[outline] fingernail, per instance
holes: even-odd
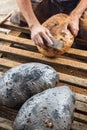
[[[64,33],[64,30],[61,30],[62,33]]]
[[[50,44],[53,45],[53,44],[52,40]]]
[[[53,45],[53,41],[55,41],[53,39],[55,38],[51,37],[50,38],[50,44]]]

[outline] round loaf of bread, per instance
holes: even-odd
[[[74,41],[74,37],[69,30],[68,28],[66,31],[67,32],[62,33],[62,31],[64,24],[65,21],[68,16],[69,15],[64,14],[60,13],[62,14],[57,14],[51,17],[45,22],[44,21],[43,26],[45,26],[50,31],[54,38],[57,44],[58,41],[60,45],[58,47],[60,48],[56,48],[50,47],[42,48],[38,46],[37,47],[40,52],[46,56],[51,57],[52,57],[62,54],[68,50],[72,45]],[[45,42],[44,44],[46,44]],[[54,43],[55,45],[55,42]],[[62,47],[59,47],[60,46]]]

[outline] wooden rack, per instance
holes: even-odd
[[[0,27],[5,29],[9,29],[11,30],[10,33],[6,33],[6,31],[0,32],[0,75],[1,75],[9,69],[15,66],[19,65],[23,63],[36,62],[44,63],[49,65],[53,67],[57,72],[58,70],[60,82],[59,81],[58,86],[67,84],[76,94],[76,100],[74,116],[74,120],[72,125],[71,130],[87,130],[87,52],[86,50],[71,48],[64,54],[55,58],[48,58],[44,56],[40,53],[38,52],[37,48],[33,42],[28,38],[30,33],[27,27],[21,27],[11,24],[8,20],[4,19],[3,23],[2,21]],[[10,109],[4,106],[0,106],[0,130],[4,130],[4,129],[8,130],[12,130],[12,125],[16,115],[18,111],[13,109]],[[82,45],[83,45],[87,46],[87,41],[85,41],[79,38],[75,40],[75,41]]]

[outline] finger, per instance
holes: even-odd
[[[62,32],[61,32],[65,37],[66,33],[66,32],[69,26],[70,20],[71,22],[71,17],[68,16],[68,17],[64,22],[62,26]]]
[[[41,35],[47,42],[47,44],[53,45],[53,43],[50,37],[45,33],[41,33]]]
[[[44,43],[40,35],[39,34],[37,38],[38,42],[38,45],[43,48],[45,47]]]
[[[35,45],[38,45],[38,42],[36,34],[35,36],[33,36],[31,34],[31,39],[34,41]]]
[[[47,29],[46,28],[46,33],[48,36],[52,38],[53,37],[49,30]]]
[[[78,33],[79,28],[78,30],[78,28],[75,28],[74,24],[73,27],[70,23],[69,25],[69,28],[72,34],[76,37]]]
[[[64,36],[66,33],[66,31],[68,27],[68,23],[64,23],[63,27],[62,28],[61,32]]]
[[[37,47],[38,43],[37,39],[33,39],[32,37],[32,39]]]
[[[43,40],[42,39],[40,35],[38,34],[36,35],[35,35],[33,39],[35,42],[35,44],[43,48],[44,46]]]
[[[78,30],[74,29],[76,30],[73,30],[73,35],[76,37],[78,33]]]

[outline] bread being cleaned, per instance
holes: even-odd
[[[47,47],[47,43],[44,42],[44,43],[46,46],[45,48],[40,48],[42,47],[37,46],[38,50],[44,55],[48,57],[54,57],[58,55],[62,54],[68,50],[72,45],[74,41],[74,37],[69,30],[68,28],[66,31],[67,32],[62,33],[63,26],[65,21],[68,16],[69,15],[64,14],[60,13],[62,14],[57,14],[48,19],[47,21],[43,23],[43,27],[44,25],[51,33],[53,37],[51,40],[52,40],[53,44],[52,46],[48,46]]]

